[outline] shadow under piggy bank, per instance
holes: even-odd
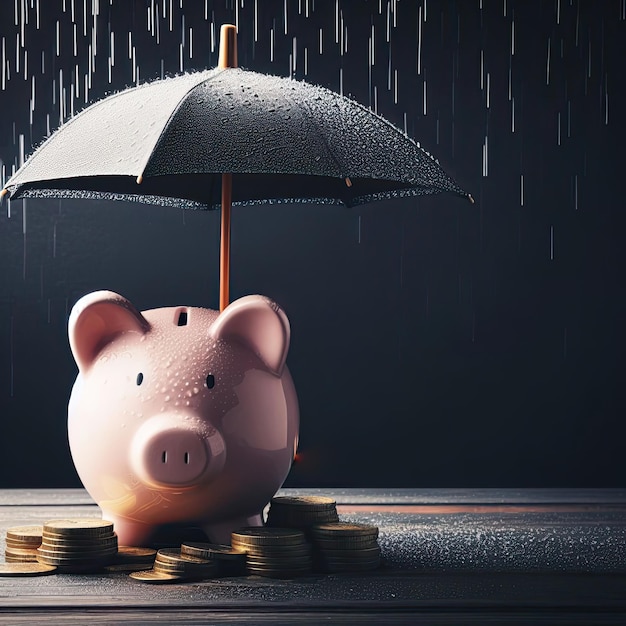
[[[221,311],[182,306],[138,311],[127,299],[111,291],[99,291],[83,296],[73,307],[69,321],[69,342],[79,370],[68,405],[68,430],[71,453],[81,481],[102,510],[104,518],[114,523],[120,545],[147,545],[167,529],[186,526],[200,527],[212,542],[230,543],[230,534],[236,527],[262,525],[262,510],[283,483],[293,462],[298,439],[299,411],[294,384],[285,363],[291,337],[288,319],[276,302],[259,295],[245,296]]]

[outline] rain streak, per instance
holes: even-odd
[[[157,0],[122,2],[115,0],[16,0],[3,3],[0,25],[0,104],[3,114],[0,142],[0,183],[2,187],[46,136],[94,101],[129,86],[217,65],[219,25],[228,21],[238,25],[241,67],[319,84],[354,99],[388,119],[441,160],[443,166],[476,198],[477,206],[462,208],[464,224],[475,223],[479,233],[473,243],[459,241],[456,256],[460,301],[472,343],[481,339],[476,324],[476,296],[469,298],[476,268],[463,268],[463,249],[474,244],[481,250],[496,238],[507,238],[511,248],[524,255],[529,214],[537,205],[549,179],[566,188],[557,210],[551,207],[542,222],[542,256],[554,266],[566,245],[561,240],[561,224],[589,210],[586,167],[598,157],[585,148],[587,126],[610,132],[615,108],[612,91],[621,79],[621,65],[606,52],[625,36],[626,0],[594,3],[595,10],[581,0],[551,0],[529,3],[518,0],[483,1],[385,0],[357,4],[346,0],[222,1]],[[404,256],[413,243],[400,226],[394,246],[399,251],[397,289],[419,289],[427,310],[433,306],[432,276],[414,285]],[[2,210],[8,219],[22,219],[24,280],[29,273],[27,201],[11,202],[4,200]],[[350,236],[358,246],[367,246],[376,233],[369,233],[373,213],[357,210]],[[495,210],[515,213],[516,232],[496,232],[486,218]],[[50,259],[58,257],[58,224],[50,224]],[[550,158],[539,173],[534,160],[549,150]],[[41,294],[45,294],[46,272],[41,271]],[[530,128],[541,113],[541,130]],[[50,318],[50,301],[43,297],[46,315]],[[420,206],[421,199],[409,199],[409,206]],[[563,357],[568,333],[563,329]]]

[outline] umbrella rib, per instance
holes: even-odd
[[[184,102],[191,92],[222,74],[225,69],[214,68],[205,72],[200,72],[201,74],[208,73],[212,74],[189,88],[190,89],[181,96],[176,106],[171,113],[167,121],[163,126],[154,144],[140,170],[140,172],[137,178],[137,183],[140,184],[143,180],[143,175],[154,153],[155,148],[157,147],[166,130]]]
[[[438,166],[442,169],[442,173],[450,180],[453,185],[451,189],[439,186],[440,191],[453,191],[458,194],[466,197],[472,203],[474,203],[474,199],[469,193],[465,191],[452,179],[444,172],[437,158],[436,158],[429,152],[423,148],[411,137],[404,133],[405,137],[419,150],[423,153]],[[373,116],[386,126],[398,132],[402,132],[393,124],[389,120],[368,108],[358,101],[349,99],[352,104],[358,107],[368,114]],[[417,185],[412,182],[412,186]]]
[[[32,163],[31,158],[36,153],[40,153],[50,141],[54,140],[57,132],[62,129],[74,123],[83,115],[92,111],[96,107],[100,107],[105,103],[105,99],[95,102],[86,107],[68,120],[60,125],[42,141],[38,147],[33,150],[24,163],[6,182],[3,191],[11,193],[12,198],[15,191],[25,183],[17,183],[17,187],[12,193],[10,189],[16,185],[13,180],[18,173],[22,176],[24,171],[28,171]],[[122,91],[111,95],[108,100],[121,96],[124,93]]]
[[[321,131],[317,122],[312,114],[306,101],[297,101],[287,96],[293,104],[303,112],[307,118],[317,130],[320,137],[329,154],[336,165],[338,170],[341,174],[341,178],[347,179],[347,174],[331,148],[325,136]]]

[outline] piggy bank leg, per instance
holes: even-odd
[[[103,511],[103,518],[113,522],[114,528],[118,538],[118,545],[123,546],[136,546],[140,547],[149,545],[151,538],[154,533],[155,528],[151,525],[133,521],[126,518],[116,516]]]
[[[261,513],[255,515],[246,517],[234,518],[222,523],[214,524],[203,526],[204,532],[212,543],[230,545],[232,532],[244,527],[251,527],[263,526],[263,521]]]

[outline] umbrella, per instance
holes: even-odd
[[[8,181],[1,194],[9,193],[11,198],[44,197],[118,199],[194,208],[222,208],[220,271],[220,311],[229,302],[230,206],[263,202],[332,202],[350,207],[380,199],[449,192],[473,199],[446,174],[433,156],[391,123],[361,105],[330,90],[301,81],[261,74],[237,68],[236,31],[233,25],[223,25],[221,32],[219,67],[155,81],[121,91],[91,105],[56,130]]]

